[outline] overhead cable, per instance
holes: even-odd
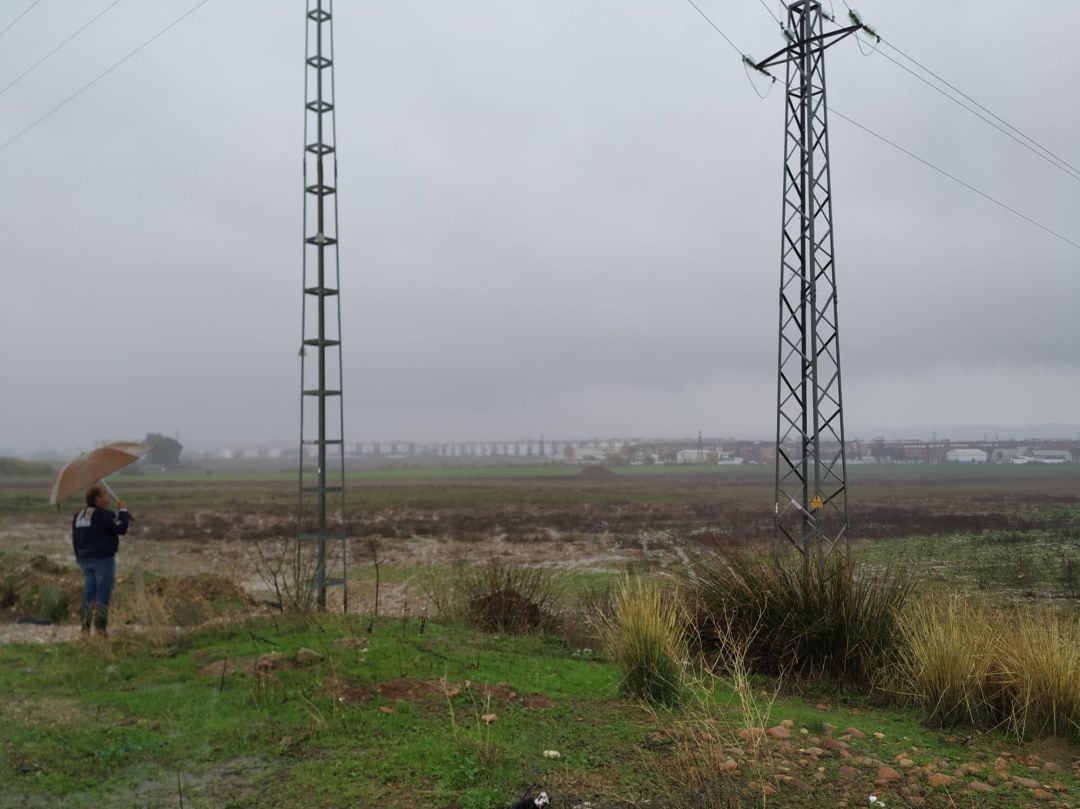
[[[987,193],[982,191],[963,180],[860,123],[845,115],[830,105],[828,111],[870,135],[930,168],[978,195],[1075,248],[1080,249],[1079,243],[1044,225]]]
[[[0,151],[4,150],[65,106],[88,89],[111,73],[191,15],[210,0],[200,0],[197,3],[104,71],[92,79],[62,101],[0,145]]]
[[[36,6],[41,0],[35,0],[10,23],[0,31],[0,38],[12,28]]]
[[[1005,127],[1034,146],[1041,152],[1040,156],[1058,167],[1080,180],[1080,169],[1059,156],[1033,138],[1022,131],[964,92],[935,72],[901,50],[891,42],[883,38],[882,42],[901,56],[909,61],[997,121]],[[897,62],[886,54],[880,54],[909,72],[910,70]],[[967,106],[954,99],[957,104],[971,111]],[[934,88],[948,96],[940,88]],[[922,79],[925,83],[932,85],[926,80]],[[1014,140],[1018,139],[1010,135]]]
[[[118,4],[122,0],[113,0],[113,2],[99,12],[87,22],[50,51],[43,56],[6,85],[0,91],[0,97],[12,87],[82,33],[101,17]]]
[[[744,55],[734,43],[697,4],[694,0],[686,0],[698,13],[729,45],[742,59]]]

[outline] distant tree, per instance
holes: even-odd
[[[149,433],[146,437],[146,442],[153,445],[151,451],[145,456],[148,463],[168,467],[174,467],[179,465],[181,452],[183,448],[180,442],[163,434],[155,433]]]
[[[0,457],[0,477],[43,477],[51,475],[54,471],[52,465],[46,462],[29,461],[13,457]]]

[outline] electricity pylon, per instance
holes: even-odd
[[[784,63],[787,68],[779,316],[776,467],[774,517],[776,527],[809,560],[815,555],[819,562],[847,534],[848,516],[844,432],[827,117],[824,52],[827,48],[864,27],[860,24],[825,31],[821,5],[814,0],[798,0],[787,5],[787,47],[753,66],[762,71]]]
[[[333,65],[333,0],[305,0],[306,7],[303,247],[300,450],[299,473],[299,541],[297,545],[296,584],[310,583],[317,606],[325,610],[327,585],[346,584],[344,448],[341,341],[340,268],[338,244],[336,141]],[[326,572],[333,550],[332,543],[340,543],[341,579],[330,579]],[[316,542],[313,566],[308,564],[311,546],[306,543]],[[344,586],[343,609],[348,610],[348,590]],[[315,349],[315,362],[308,362],[308,348]],[[332,474],[327,467],[333,462],[338,467]]]

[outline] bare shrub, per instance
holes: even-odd
[[[556,622],[557,587],[553,573],[546,569],[509,564],[492,557],[487,563],[468,569],[462,585],[464,617],[475,628],[488,632],[523,633],[552,628]]]
[[[274,594],[275,606],[282,612],[309,612],[315,607],[316,595],[315,579],[317,564],[317,543],[296,538],[275,538],[277,539],[254,541],[254,563],[257,574],[264,585]]]

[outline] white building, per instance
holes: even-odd
[[[716,450],[693,449],[683,449],[676,452],[676,463],[683,464],[707,464],[716,463],[718,456]]]
[[[949,463],[988,463],[988,453],[980,449],[949,449],[946,454],[946,461]]]

